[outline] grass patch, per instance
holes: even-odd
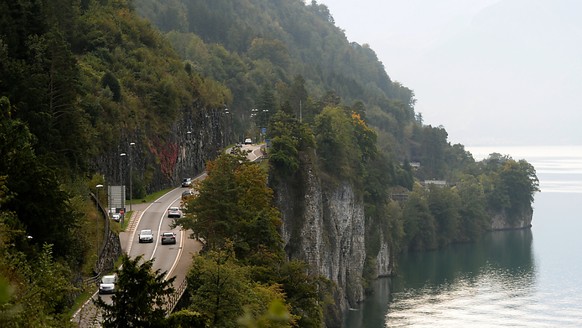
[[[175,188],[167,188],[151,194],[146,196],[145,198],[132,199],[130,203],[128,200],[126,204],[132,204],[150,203],[156,200],[162,196]]]
[[[73,304],[67,313],[68,317],[72,318],[76,311],[80,309],[85,303],[86,302],[91,299],[91,298],[97,289],[97,286],[92,284],[92,285],[88,286],[84,286],[83,289],[82,293],[80,294],[75,299]]]

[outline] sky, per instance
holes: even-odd
[[[422,114],[425,124],[445,127],[451,143],[460,143],[467,146],[519,145],[582,145],[582,1],[574,0],[318,0],[328,7],[338,27],[344,30],[349,41],[370,45],[384,65],[390,78],[413,90],[417,101],[415,111]]]

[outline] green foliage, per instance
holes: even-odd
[[[67,310],[71,303],[70,295],[74,288],[68,279],[70,273],[68,268],[62,264],[54,261],[52,254],[52,246],[44,245],[35,258],[27,258],[25,254],[15,249],[14,245],[24,246],[28,240],[23,230],[17,230],[11,229],[9,222],[16,219],[10,212],[0,211],[0,326],[5,327],[65,327],[70,326],[69,318],[66,317]]]
[[[209,322],[206,320],[202,314],[196,311],[192,311],[187,309],[184,309],[179,311],[171,313],[167,320],[167,327],[186,328],[207,328],[211,327]]]
[[[500,214],[507,215],[509,227],[531,213],[531,206],[535,192],[539,191],[539,183],[533,166],[524,160],[516,161],[507,156],[494,153],[482,162],[475,164],[470,155],[462,147],[456,146],[450,152],[458,155],[455,160],[449,159],[450,164],[458,170],[457,179],[453,187],[429,185],[424,189],[416,187],[403,207],[405,237],[402,245],[414,250],[431,249],[437,245],[442,246],[455,242],[474,241],[491,229],[491,216]]]
[[[295,179],[304,161],[317,160],[331,181],[349,180],[362,190],[366,204],[368,252],[376,251],[381,242],[390,242],[393,248],[427,249],[455,241],[474,240],[489,227],[487,211],[504,211],[514,218],[528,211],[539,183],[531,164],[498,155],[478,165],[461,145],[449,145],[444,127],[423,126],[422,115],[414,112],[414,92],[390,79],[371,47],[349,42],[325,5],[301,1],[155,0],[118,1],[74,0],[18,0],[0,2],[0,196],[2,225],[10,232],[1,236],[8,246],[2,249],[0,277],[8,277],[9,288],[0,283],[0,301],[8,296],[16,304],[0,315],[6,326],[64,326],[60,316],[73,291],[66,283],[84,260],[85,242],[82,237],[82,209],[87,190],[74,186],[85,176],[94,176],[95,160],[132,136],[141,135],[145,144],[169,144],[171,152],[178,152],[174,139],[183,118],[190,119],[203,110],[232,108],[234,135],[243,135],[250,122],[247,111],[251,108],[268,109],[256,124],[269,127],[271,173],[281,179]],[[254,265],[249,274],[271,284],[257,286],[240,276],[251,300],[243,321],[245,325],[276,326],[267,313],[284,314],[285,301],[298,327],[322,326],[322,295],[315,292],[320,281],[306,274],[307,269],[296,263],[285,264],[278,227],[281,217],[271,205],[272,191],[266,187],[267,174],[238,154],[209,163],[209,181],[202,184],[200,196],[194,200],[181,224],[200,234],[212,249],[220,250],[231,239],[239,263]],[[389,200],[391,190],[413,189],[413,175],[418,179],[448,179],[457,185],[449,190],[415,188],[402,208]],[[135,172],[133,189],[144,194],[160,170],[171,176],[172,167],[157,168],[146,163],[145,172]],[[207,315],[192,311],[173,318],[185,326],[209,325]],[[167,34],[163,35],[133,13],[134,6]],[[61,295],[49,295],[39,278],[56,284]],[[45,276],[28,261],[41,259]],[[40,300],[29,297],[28,290],[47,296]],[[412,169],[408,161],[421,162],[420,170]],[[50,257],[44,246],[53,245]]]
[[[405,243],[406,246],[413,250],[422,250],[433,249],[437,247],[436,223],[434,218],[429,209],[426,191],[419,187],[415,187],[404,207],[403,212],[404,221]]]
[[[118,103],[121,99],[121,87],[119,82],[117,79],[112,73],[108,71],[104,75],[101,81],[101,86],[104,88],[109,88],[113,95],[112,94],[112,99]]]
[[[308,91],[314,98],[323,97],[328,90],[334,90],[337,95],[348,102],[363,101],[367,106],[376,108],[395,117],[399,121],[384,131],[391,134],[401,129],[397,126],[414,120],[414,93],[399,83],[391,81],[382,64],[369,46],[348,41],[343,31],[334,25],[334,21],[327,7],[321,4],[307,4],[299,0],[270,2],[255,0],[244,1],[235,5],[231,1],[220,0],[208,2],[199,0],[191,1],[175,0],[162,3],[155,0],[137,0],[136,5],[138,11],[165,32],[180,55],[190,63],[195,72],[222,82],[229,87],[233,95],[232,109],[246,115],[248,109],[256,107],[263,85],[276,86],[275,98],[281,108],[287,101],[289,112],[299,118],[301,105],[303,122],[311,122],[323,107],[318,111],[315,106],[310,105]]]
[[[331,289],[318,277],[308,274],[308,268],[306,263],[294,260],[292,260],[283,264],[279,271],[277,281],[283,286],[288,302],[291,306],[291,313],[297,317],[297,327],[322,327],[324,321],[321,300],[325,299],[330,297]]]
[[[229,240],[235,242],[235,248],[238,259],[251,261],[262,258],[265,249],[273,253],[274,257],[282,256],[281,246],[282,242],[277,229],[280,224],[280,213],[272,206],[272,190],[267,187],[267,174],[256,164],[250,163],[242,153],[233,152],[235,154],[222,154],[215,160],[207,163],[207,170],[208,176],[198,186],[199,193],[189,201],[185,216],[175,222],[183,227],[195,231],[198,236],[204,239],[209,249],[221,249]]]
[[[353,126],[350,121],[350,119],[342,109],[338,107],[330,107],[325,108],[316,118],[315,123],[315,131],[318,156],[322,164],[323,170],[340,178],[344,178],[353,177],[356,172],[354,166],[358,157],[357,147],[354,142]]]
[[[282,111],[278,111],[271,120],[269,127],[269,134],[271,138],[271,146],[269,150],[269,162],[273,169],[273,174],[279,174],[283,176],[292,176],[298,169],[300,165],[300,161],[299,156],[300,152],[305,151],[313,147],[314,143],[314,138],[313,134],[309,128],[299,122],[286,112]]]
[[[435,220],[437,238],[439,246],[443,246],[449,244],[455,240],[459,233],[459,214],[461,203],[461,199],[454,189],[432,185],[431,185],[429,186],[428,201],[428,205],[431,213]]]
[[[112,304],[105,303],[101,297],[94,301],[99,308],[103,310],[103,327],[166,327],[166,320],[164,306],[167,296],[171,295],[174,291],[172,285],[175,278],[165,279],[166,272],[161,272],[160,269],[153,271],[153,260],[143,261],[142,255],[132,259],[125,255],[123,255],[121,269],[116,271],[118,278],[116,285],[116,290],[112,298]]]
[[[0,159],[0,174],[5,177],[3,188],[7,190],[12,197],[3,199],[2,209],[16,213],[17,219],[13,227],[19,229],[24,226],[27,234],[33,237],[31,242],[39,247],[45,243],[53,245],[53,251],[73,263],[80,261],[77,244],[74,237],[74,233],[81,216],[70,205],[69,196],[62,188],[57,178],[55,170],[45,165],[35,154],[33,148],[34,139],[24,122],[5,116],[0,116],[0,151],[3,155]],[[5,112],[10,112],[10,103],[4,97]]]
[[[255,283],[250,279],[249,267],[238,265],[231,248],[227,248],[220,251],[210,251],[207,255],[195,257],[192,269],[188,275],[188,290],[190,294],[191,302],[190,308],[196,310],[213,327],[238,327],[237,318],[248,325],[252,325],[253,317],[263,317],[258,320],[266,327],[287,327],[292,320],[288,313],[287,306],[283,301],[285,297],[281,290],[275,286],[263,286]],[[273,303],[277,305],[279,320],[270,319],[274,325],[267,325],[268,318],[265,314]]]
[[[262,328],[295,327],[295,318],[289,314],[289,306],[284,303],[281,299],[283,295],[281,290],[277,289],[277,287],[265,287],[259,286],[255,289],[257,297],[261,302],[260,309],[252,310],[250,306],[246,305],[244,315],[236,321],[243,327],[256,328]],[[267,304],[268,301],[268,308],[264,310],[264,304]]]
[[[483,186],[475,176],[466,175],[457,183],[456,188],[461,199],[461,207],[459,211],[461,220],[460,231],[458,238],[459,241],[474,241],[481,235],[490,228],[489,216],[486,211],[486,197],[483,188]]]
[[[516,161],[507,156],[504,157],[499,154],[491,154],[488,159],[484,160],[483,168],[488,174],[483,178],[486,197],[490,209],[498,211],[506,211],[512,222],[517,221],[519,217],[530,210],[535,192],[539,191],[539,182],[534,167],[525,160]]]

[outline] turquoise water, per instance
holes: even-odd
[[[377,280],[374,286],[375,293],[357,310],[350,311],[345,324],[349,328],[396,327],[582,327],[582,248],[580,208],[582,201],[582,147],[560,147],[468,148],[477,158],[481,158],[493,151],[511,155],[515,160],[524,158],[535,166],[542,191],[535,196],[533,226],[531,230],[492,233],[478,243],[455,245],[439,251],[409,254],[400,258],[397,277]]]

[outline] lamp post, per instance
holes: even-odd
[[[266,130],[268,125],[269,117],[269,110],[267,109],[263,109],[262,112],[262,122],[260,129],[261,127],[261,135],[263,140],[261,141],[265,141],[266,139]]]
[[[228,108],[224,108],[224,112],[226,123],[225,121],[224,136],[224,141],[223,141],[225,148],[228,140],[228,135],[229,131],[228,130],[230,123],[230,112]]]
[[[254,126],[252,126],[251,130],[255,130],[255,129],[258,124],[257,119],[257,115],[259,110],[256,108],[252,108],[251,111],[250,117],[253,118],[254,118],[252,122],[251,120],[251,125],[252,125],[254,121]]]
[[[96,236],[98,239],[99,233],[99,223],[100,207],[99,189],[103,188],[104,186],[101,184],[97,184],[96,187],[96,193],[97,213],[97,217],[96,222],[97,232]],[[99,257],[99,247],[97,247],[97,257]]]
[[[97,184],[96,186],[96,190],[97,206],[98,211],[99,209],[100,202],[99,195],[99,189],[104,187],[105,186],[101,184]]]
[[[132,168],[132,146],[136,145],[135,144],[134,142],[130,142],[129,146],[129,178],[130,192],[129,190],[130,196],[129,203],[130,207],[130,211],[132,211]]]
[[[125,198],[123,172],[123,167],[122,158],[126,156],[126,153],[120,153],[120,158],[121,156],[120,163],[120,174],[121,194],[121,211],[124,213],[120,213],[120,218],[122,228],[123,227],[125,211]]]

